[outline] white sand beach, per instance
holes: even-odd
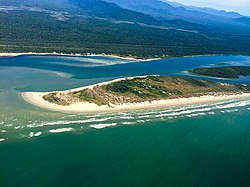
[[[62,55],[59,53],[38,53],[29,52],[25,53],[0,53],[0,57],[12,57],[24,55]]]
[[[63,53],[59,53],[55,52],[51,53],[40,53],[28,52],[26,53],[0,53],[0,57],[14,57],[24,55],[47,55],[64,56],[81,57],[110,57],[122,59],[126,60],[137,61],[146,61],[159,60],[162,58],[155,58],[143,59],[127,56],[129,57],[118,56],[118,55],[100,54],[90,54],[92,53],[86,54],[77,54],[73,53],[69,54]]]
[[[160,100],[142,102],[138,103],[131,103],[119,104],[115,105],[110,103],[110,106],[106,105],[102,105],[100,106],[96,104],[87,102],[78,102],[67,106],[54,104],[43,99],[43,96],[53,92],[51,92],[28,92],[22,93],[22,97],[23,97],[25,101],[29,102],[29,103],[48,110],[63,112],[68,113],[89,113],[117,111],[135,110],[140,109],[148,109],[168,107],[172,107],[184,105],[197,104],[204,103],[217,102],[227,100],[246,98],[250,98],[250,93],[231,94],[227,95],[228,94],[210,95],[206,95],[198,97],[180,98]],[[117,79],[110,81],[100,83],[93,85],[78,88],[64,91],[60,91],[60,93],[64,93],[77,91],[82,90],[87,88],[91,89],[96,86],[100,86],[114,82],[127,79],[132,79],[135,77],[125,78]]]

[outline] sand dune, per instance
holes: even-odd
[[[213,102],[235,99],[246,98],[250,97],[250,93],[232,94],[226,95],[228,94],[212,95],[206,95],[198,97],[180,98],[160,100],[157,100],[149,102],[149,101],[137,103],[112,104],[108,105],[102,105],[100,106],[96,104],[87,102],[78,102],[67,106],[59,105],[49,102],[43,99],[43,96],[52,92],[26,92],[21,94],[24,100],[32,104],[45,109],[56,111],[71,113],[99,112],[120,111],[127,110],[148,109],[153,108],[172,107],[176,106],[194,104]],[[98,85],[99,86],[126,79],[132,79],[135,77],[125,78],[117,79],[110,81],[100,83],[93,85],[78,88],[64,91],[60,91],[60,93],[64,93],[77,91],[82,90],[87,88],[90,89]]]

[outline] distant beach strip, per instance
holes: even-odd
[[[0,53],[0,57],[13,57],[25,55],[39,55],[44,56],[48,55],[61,56],[81,57],[98,57],[96,56],[105,57],[111,57],[121,59],[135,61],[147,61],[158,60],[162,58],[140,58],[133,56],[121,56],[113,54],[98,54],[88,53],[80,54],[72,53],[68,54],[64,53],[56,53],[58,52],[50,53],[42,53],[29,52],[25,53]]]

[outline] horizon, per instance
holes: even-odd
[[[222,2],[214,0],[205,0],[207,1],[199,0],[170,0],[170,2],[173,2],[182,4],[186,6],[194,6],[204,8],[211,8],[219,10],[224,10],[228,12],[236,12],[244,16],[250,16],[250,3],[245,0],[240,0],[236,2],[234,0],[230,0],[226,2]],[[167,0],[161,0],[164,1],[169,1]]]

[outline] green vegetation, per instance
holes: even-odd
[[[43,99],[52,103],[54,103],[60,105],[69,105],[69,103],[63,99],[58,97],[57,98],[57,93],[50,93],[47,95],[43,96]]]
[[[225,67],[219,67],[213,68],[215,67],[202,68],[198,68],[191,70],[188,71],[191,73],[192,73],[200,75],[208,76],[212,77],[225,78],[230,78],[235,79],[240,77],[241,76],[250,76],[250,66],[229,66]]]
[[[188,32],[176,29],[162,29],[151,26],[143,26],[135,23],[131,24],[123,22],[116,22],[106,19],[97,19],[92,17],[76,16],[64,21],[60,21],[53,18],[49,15],[45,13],[16,11],[10,13],[0,12],[0,52],[50,52],[77,53],[114,54],[122,56],[135,56],[140,58],[163,57],[194,55],[217,54],[250,55],[250,37],[246,35],[222,34],[212,30],[200,28],[197,32]],[[164,27],[173,27],[167,23]]]
[[[148,101],[186,97],[199,96],[211,94],[211,95],[224,94],[226,93],[229,94],[246,92],[250,92],[250,85],[234,85],[219,83],[191,78],[174,77],[164,76],[149,76],[145,77],[140,77],[129,79],[122,80],[105,85],[100,86],[96,86],[92,89],[86,89],[79,91],[68,93],[54,93],[44,96],[44,99],[50,102],[63,105],[68,105],[77,101],[84,101],[97,104],[98,105],[123,104],[124,103],[134,103]]]
[[[108,102],[98,95],[97,92],[98,89],[96,88],[95,90],[87,89],[77,92],[73,92],[73,96],[77,98],[79,98],[79,100],[88,102],[97,104],[98,105],[104,105],[108,104]]]

